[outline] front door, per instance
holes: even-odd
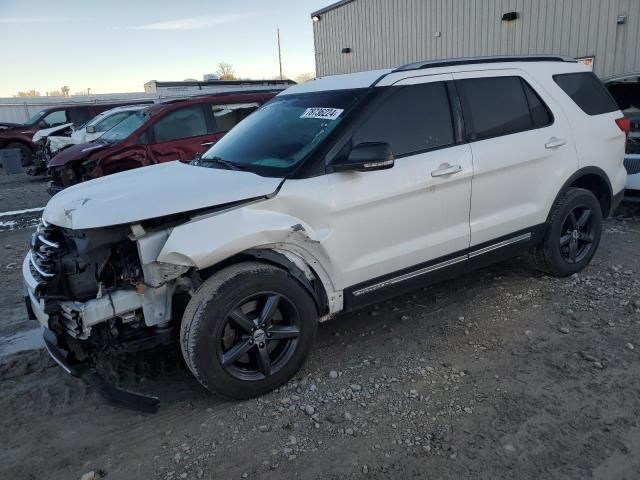
[[[373,298],[388,286],[401,288],[410,282],[426,279],[430,273],[451,267],[464,268],[469,241],[469,211],[473,168],[470,147],[457,141],[447,85],[450,75],[434,75],[403,80],[388,88],[378,106],[366,114],[366,120],[356,130],[351,139],[351,146],[367,142],[387,142],[395,155],[395,166],[387,170],[364,172],[346,172],[330,174],[331,204],[328,220],[333,233],[323,244],[330,250],[338,280],[337,288],[351,290],[355,303],[366,297]]]

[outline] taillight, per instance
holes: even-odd
[[[618,126],[618,127],[626,134],[627,138],[631,130],[631,122],[630,118],[624,117],[620,118],[615,120],[615,121]]]
[[[625,153],[629,153],[628,152],[629,145],[628,147],[629,136],[631,129],[631,119],[626,117],[621,118],[614,120],[618,126],[625,134]]]

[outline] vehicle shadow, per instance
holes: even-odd
[[[520,279],[540,277],[544,275],[533,269],[523,257],[511,260],[394,298],[355,312],[341,315],[319,325],[315,348],[305,366],[293,379],[294,383],[321,370],[330,370],[326,361],[331,358],[331,364],[337,357],[349,362],[344,349],[345,345],[353,349],[348,350],[357,358],[364,358],[366,353],[366,337],[374,332],[385,334],[383,341],[414,336],[420,331],[420,335],[434,343],[446,341],[461,328],[455,321],[461,313],[472,306],[472,299],[479,295],[486,295],[492,282],[516,282]],[[159,397],[161,410],[187,404],[194,408],[223,409],[237,403],[213,395],[200,385],[187,368],[177,343],[175,346],[133,354],[127,354],[104,358],[98,364],[100,372],[106,379],[119,387],[131,391]]]

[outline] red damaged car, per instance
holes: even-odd
[[[35,114],[23,124],[4,122],[0,122],[0,148],[19,149],[21,153],[23,166],[31,165],[37,146],[32,140],[33,135],[39,130],[70,123],[78,126],[85,123],[99,113],[122,105],[144,103],[151,103],[148,101],[133,101],[121,103],[61,105],[45,108]]]
[[[201,96],[169,101],[152,105],[133,114],[93,142],[72,146],[60,152],[48,164],[48,171],[51,176],[48,192],[52,195],[67,187],[80,182],[123,171],[153,164],[177,160],[188,162],[207,150],[227,132],[248,115],[282,90],[269,91],[237,92]]]

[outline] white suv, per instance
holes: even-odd
[[[191,165],[174,162],[125,172],[68,188],[50,200],[23,267],[29,312],[47,329],[45,336],[51,355],[70,372],[84,376],[95,352],[110,348],[137,349],[172,341],[179,333],[184,359],[195,376],[207,389],[235,399],[256,396],[285,383],[300,367],[312,348],[318,322],[445,277],[467,271],[528,250],[542,270],[562,277],[585,269],[597,250],[604,218],[620,202],[625,184],[623,116],[605,88],[593,74],[573,60],[557,57],[495,57],[418,63],[398,68],[322,78],[287,89],[247,118]]]

